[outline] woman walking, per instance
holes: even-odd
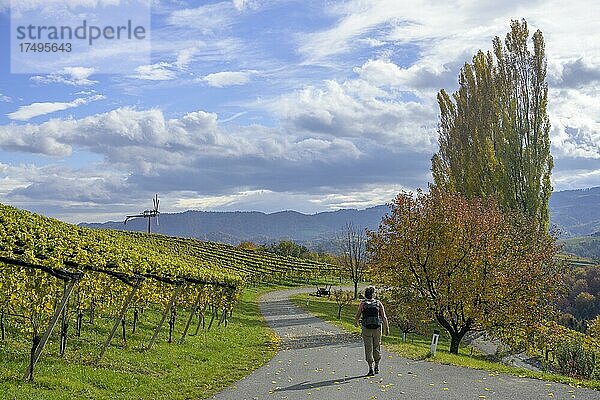
[[[375,289],[372,285],[365,289],[365,299],[359,305],[355,319],[355,327],[361,320],[362,330],[362,335],[364,343],[365,353],[366,360],[369,366],[369,370],[367,376],[372,376],[379,373],[379,362],[381,358],[380,347],[381,343],[382,327],[384,336],[389,334],[389,326],[384,307],[380,300],[374,299]]]

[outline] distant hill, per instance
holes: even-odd
[[[308,215],[293,211],[285,211],[268,214],[260,212],[222,212],[188,211],[180,213],[165,213],[160,215],[160,226],[152,225],[152,231],[168,235],[196,238],[232,244],[237,244],[241,241],[250,241],[267,244],[285,239],[293,240],[314,250],[318,249],[329,250],[334,249],[333,240],[348,221],[353,222],[356,226],[373,230],[377,229],[383,215],[388,212],[388,206],[382,205],[362,210],[341,210]],[[600,232],[600,187],[588,189],[555,192],[550,199],[551,222],[559,228],[563,237],[588,236]],[[124,225],[122,221],[97,224],[80,224],[94,228],[121,229],[139,231],[146,231],[146,221],[137,218]]]
[[[260,212],[222,212],[188,211],[180,213],[164,213],[160,215],[158,227],[152,219],[152,232],[175,236],[190,237],[232,244],[237,244],[242,241],[250,241],[267,244],[285,239],[292,240],[305,245],[312,249],[332,250],[333,245],[332,241],[339,233],[347,222],[352,222],[355,226],[374,230],[378,228],[381,218],[388,210],[388,206],[383,205],[361,210],[349,209],[308,215],[293,211],[285,211],[268,214]],[[128,221],[126,226],[123,222],[85,223],[79,225],[95,228],[116,229],[135,231],[145,231],[147,227],[147,220],[137,219]]]
[[[571,254],[597,261],[600,260],[600,237],[596,236],[583,236],[581,237],[575,237],[561,240],[562,247],[562,251],[567,254]]]
[[[562,191],[553,193],[549,203],[550,209],[551,222],[559,227],[563,236],[567,237],[578,236],[585,236],[600,232],[600,187],[594,187],[594,188],[575,190]]]

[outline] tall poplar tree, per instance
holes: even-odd
[[[525,20],[519,21],[511,21],[511,30],[506,36],[503,47],[500,37],[493,40],[493,53],[480,51],[474,56],[472,64],[466,63],[459,74],[459,89],[451,96],[442,89],[437,96],[440,109],[439,140],[439,151],[432,157],[432,172],[436,186],[446,190],[462,193],[468,198],[494,196],[503,208],[520,210],[534,219],[540,228],[547,228],[549,223],[548,201],[552,191],[550,177],[553,166],[549,135],[550,126],[547,110],[546,60],[543,35],[539,30],[532,35],[533,53],[528,48],[529,31]]]

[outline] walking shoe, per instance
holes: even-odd
[[[369,368],[369,370],[366,376],[374,376],[374,373],[372,368]]]
[[[377,365],[375,365],[374,372],[374,374],[379,374],[379,366]]]

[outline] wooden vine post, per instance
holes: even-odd
[[[101,360],[109,346],[120,324],[121,324],[125,317],[126,312],[136,293],[141,286],[145,278],[140,275],[135,275],[132,277],[126,275],[113,272],[112,275],[119,279],[123,282],[133,287],[132,288],[125,302],[122,307],[110,333],[105,343],[97,360],[98,363]]]
[[[138,320],[139,316],[139,312],[137,306],[134,310],[132,328],[132,334],[135,334]]]
[[[181,291],[186,280],[181,279],[173,280],[162,277],[153,277],[164,282],[173,284],[177,285],[175,289],[167,307],[166,308],[161,320],[155,330],[151,340],[147,346],[147,350],[150,350],[156,340],[169,312],[172,308],[174,304],[177,297]]]
[[[0,340],[4,341],[5,339],[5,330],[4,317],[5,313],[3,308],[0,312],[0,330],[1,336]]]
[[[82,324],[83,320],[83,312],[78,307],[76,322],[76,333],[77,337],[80,337],[81,333]]]
[[[41,266],[25,265],[25,266],[42,270],[65,282],[65,287],[62,298],[58,304],[47,328],[40,340],[38,344],[36,339],[32,348],[29,366],[28,367],[24,375],[24,379],[32,381],[33,377],[34,368],[44,348],[66,305],[76,283],[80,280],[83,275],[82,271],[73,272],[49,268]]]
[[[197,312],[202,295],[202,291],[200,288],[199,291],[190,314],[182,335],[179,341],[179,344],[183,344],[191,323],[194,316]]]
[[[65,354],[67,344],[68,334],[68,326],[67,315],[68,311],[67,306],[68,308],[68,302],[63,309],[61,315],[60,341],[59,346],[59,352],[61,356]],[[64,291],[66,290],[68,282],[64,281]]]

